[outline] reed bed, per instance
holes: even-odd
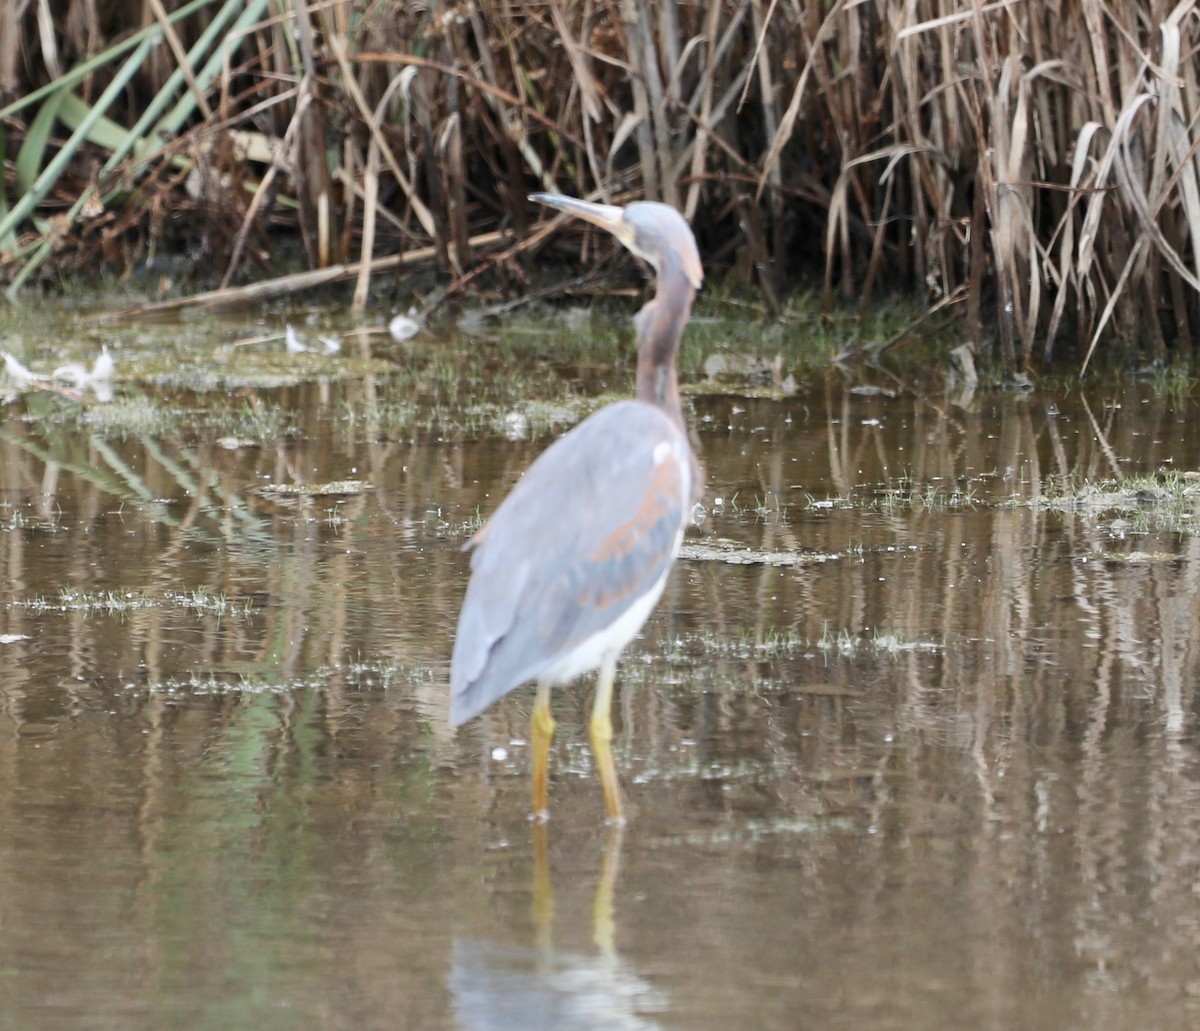
[[[218,272],[221,286],[274,280],[286,232],[304,243],[307,266],[355,280],[354,305],[362,308],[378,269],[436,268],[451,300],[487,281],[513,291],[526,288],[531,251],[567,245],[582,263],[608,255],[606,240],[555,233],[524,198],[534,188],[620,201],[649,196],[679,206],[696,227],[712,282],[756,286],[769,304],[814,276],[828,296],[867,305],[883,290],[907,291],[962,321],[953,343],[971,342],[1017,377],[1066,350],[1085,366],[1099,346],[1156,359],[1189,358],[1200,309],[1199,12],[1195,3],[1135,0],[728,0],[707,4],[643,0],[473,0],[444,5],[332,0],[151,0],[135,6],[88,0],[11,0],[0,14],[0,134],[5,177],[0,207],[0,271],[10,300],[32,283],[102,263],[123,272],[150,267],[159,253],[183,250]]]

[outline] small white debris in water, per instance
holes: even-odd
[[[395,341],[402,342],[416,335],[421,329],[421,323],[414,317],[414,309],[410,309],[408,314],[397,314],[390,321],[388,327],[390,334]]]
[[[335,338],[326,336],[320,336],[319,339],[324,346],[324,354],[331,355],[339,353],[342,346],[341,341]]]
[[[285,336],[287,352],[291,354],[307,353],[309,349],[301,340],[299,336],[292,326],[288,324],[285,329]]]
[[[87,370],[81,363],[73,362],[58,367],[53,371],[52,378],[56,381],[65,382],[78,389],[83,387],[89,381],[89,374]]]
[[[91,380],[95,382],[111,380],[115,369],[115,363],[108,351],[106,345],[102,345],[102,351],[93,364],[91,372]]]
[[[13,382],[15,386],[21,388],[39,380],[44,380],[46,377],[34,373],[23,365],[18,359],[5,351],[3,354],[6,374]]]
[[[528,418],[521,412],[508,412],[505,417],[505,434],[508,440],[513,441],[523,440],[528,432]]]
[[[578,306],[566,309],[560,316],[563,323],[569,330],[576,331],[581,330],[591,318],[591,309],[586,307]]]
[[[2,634],[0,637],[0,645],[5,645],[14,643],[20,641],[30,639],[28,635],[20,634]]]
[[[508,750],[500,745],[492,749],[491,756],[492,760],[496,762],[503,762],[507,760],[509,755]]]
[[[52,380],[68,384],[72,389],[81,390],[90,387],[100,401],[108,401],[112,398],[111,381],[115,368],[115,363],[104,344],[99,356],[95,360],[90,371],[81,362],[72,362],[57,367],[50,377],[33,374],[9,355],[5,354],[6,372],[19,386],[27,386],[36,381]]]

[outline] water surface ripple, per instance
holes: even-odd
[[[247,405],[280,404],[291,414],[280,436],[162,427],[122,433],[87,420],[35,418],[32,399],[11,405],[0,435],[0,633],[0,1027],[1007,1029],[1190,1028],[1200,1023],[1200,770],[1197,758],[1199,498],[1184,475],[1200,468],[1195,406],[1138,384],[1053,398],[985,392],[968,402],[856,393],[836,375],[783,399],[697,395],[690,404],[708,482],[705,509],[655,615],[624,658],[615,708],[616,750],[632,816],[623,836],[606,830],[585,737],[590,684],[557,694],[550,825],[541,833],[526,820],[530,691],[519,691],[455,735],[448,726],[448,655],[468,568],[461,544],[554,432],[525,434],[527,413],[470,431],[402,430],[362,417],[364,403],[400,389],[385,372],[247,394]],[[1120,477],[1178,475],[1171,493],[1112,486]],[[275,487],[349,480],[364,486],[294,493]]]

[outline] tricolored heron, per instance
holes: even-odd
[[[550,689],[598,668],[599,677],[589,729],[610,822],[623,823],[622,801],[611,750],[611,698],[617,660],[657,604],[702,487],[700,469],[690,444],[680,403],[674,357],[703,273],[693,234],[681,214],[666,204],[639,201],[622,208],[539,192],[529,199],[577,216],[608,231],[656,270],[658,291],[635,318],[638,359],[636,400],[613,403],[588,418],[540,454],[472,542],[472,574],[460,616],[452,661],[451,721],[460,726],[520,684],[533,680],[538,684],[532,718],[534,818],[547,817],[547,761],[555,724],[550,711]]]

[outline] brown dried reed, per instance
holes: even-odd
[[[95,0],[26,0],[5,5],[0,26],[0,142],[5,148],[5,198],[0,204],[0,269],[13,293],[52,256],[67,271],[101,258],[131,268],[171,237],[204,250],[224,268],[224,284],[271,269],[271,231],[298,228],[314,269],[356,260],[355,307],[366,305],[375,254],[428,253],[450,282],[447,297],[477,283],[480,269],[522,286],[531,189],[562,191],[614,201],[650,196],[677,205],[694,221],[708,265],[732,283],[756,282],[771,301],[808,271],[822,269],[826,291],[868,305],[881,288],[913,292],[962,314],[960,338],[994,349],[1007,372],[1018,376],[1052,355],[1067,330],[1084,366],[1102,340],[1159,359],[1191,355],[1192,328],[1200,318],[1200,90],[1197,85],[1200,12],[1195,3],[1158,0],[829,0],[729,0],[708,4],[655,0],[463,0],[445,5],[243,0],[107,5]],[[78,132],[125,60],[120,41],[154,32],[152,47],[96,123]],[[203,47],[203,30],[221,17],[243,21]],[[576,255],[589,260],[609,243],[584,235]]]

